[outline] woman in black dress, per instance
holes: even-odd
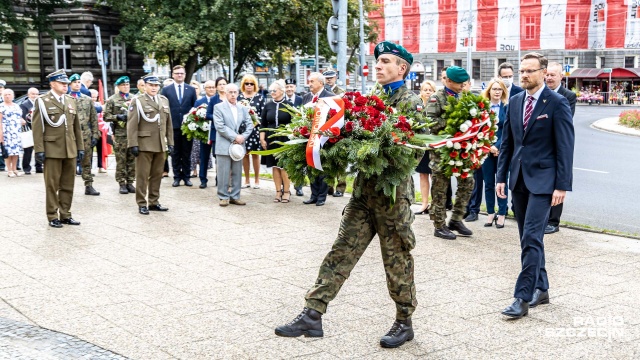
[[[294,105],[285,98],[285,85],[284,81],[280,79],[271,84],[270,89],[272,100],[264,106],[261,116],[261,127],[273,129],[291,122],[291,115],[283,110],[286,110],[285,104],[292,106]],[[285,170],[278,166],[277,159],[272,155],[266,155],[262,157],[261,163],[272,169],[272,175],[276,190],[275,202],[289,203],[290,199],[290,181],[288,175]],[[288,141],[288,137],[279,137],[275,138],[271,137],[272,131],[260,131],[260,143],[263,150],[278,148],[280,145],[274,144],[274,140],[284,142]]]
[[[254,130],[246,141],[246,149],[247,153],[243,160],[243,168],[245,175],[245,183],[243,187],[248,188],[250,187],[250,158],[253,162],[254,176],[254,188],[256,189],[260,188],[259,182],[260,160],[260,156],[256,154],[250,154],[251,151],[260,150],[259,135],[259,124],[254,124]],[[255,108],[258,121],[263,109],[265,102],[264,97],[258,93],[257,78],[249,73],[242,78],[240,88],[240,94],[237,100],[239,103],[244,101],[248,102],[251,107]]]
[[[422,208],[417,212],[414,213],[417,215],[429,213],[430,176],[432,172],[429,166],[429,153],[426,151],[424,155],[416,169],[416,172],[420,174],[420,189],[422,197]],[[436,86],[434,82],[426,79],[422,84],[420,90],[420,97],[422,100],[425,108],[430,97],[436,90]]]

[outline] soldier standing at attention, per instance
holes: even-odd
[[[80,225],[80,223],[72,218],[70,210],[72,201],[75,175],[76,158],[82,159],[84,155],[84,150],[81,130],[78,118],[76,101],[70,96],[66,95],[69,82],[64,70],[58,70],[46,76],[50,83],[51,91],[39,97],[36,101],[32,118],[32,125],[34,140],[34,149],[36,156],[44,165],[44,177],[46,192],[46,209],[49,226],[60,229],[63,225]]]
[[[338,236],[331,250],[326,256],[320,268],[318,277],[314,285],[305,295],[306,303],[304,310],[292,321],[275,329],[276,335],[288,337],[308,336],[315,337],[323,337],[321,315],[325,313],[329,302],[334,299],[346,279],[376,234],[379,238],[389,294],[396,304],[396,319],[388,333],[381,338],[380,343],[382,347],[395,348],[413,339],[414,335],[412,327],[411,316],[417,305],[414,277],[414,262],[410,251],[415,247],[415,238],[411,225],[414,219],[414,215],[410,208],[415,193],[411,176],[397,186],[395,204],[391,207],[390,198],[384,195],[383,191],[375,191],[376,177],[365,179],[358,175],[353,186],[362,190],[361,197],[351,197],[344,210]],[[376,69],[376,77],[389,97],[386,101],[386,105],[395,107],[400,103],[408,104],[417,110],[422,105],[422,101],[404,85],[404,79],[409,71],[413,58],[403,47],[384,40],[375,47]]]
[[[447,189],[450,183],[450,177],[445,174],[441,166],[441,160],[439,151],[431,151],[430,156],[430,166],[432,170],[432,204],[430,216],[434,223],[435,228],[434,235],[447,240],[456,240],[456,235],[451,231],[455,231],[464,236],[470,236],[474,233],[464,225],[462,220],[474,186],[473,176],[465,179],[457,178],[458,185],[456,193],[456,199],[451,218],[447,227],[446,223],[446,197]],[[446,71],[447,78],[444,82],[445,87],[437,91],[430,98],[427,104],[427,114],[431,120],[437,123],[430,128],[432,134],[437,134],[445,129],[447,120],[442,117],[448,104],[448,97],[453,95],[456,99],[462,91],[465,82],[469,80],[469,75],[463,68],[456,66],[449,66]]]
[[[93,151],[100,137],[97,121],[97,113],[93,102],[91,98],[81,93],[80,90],[82,85],[79,74],[74,74],[69,78],[70,84],[70,95],[76,99],[77,111],[77,116],[80,123],[85,152],[84,156],[80,163],[82,168],[82,177],[85,187],[85,195],[90,195],[97,196],[101,194],[93,188],[93,176],[91,173],[91,166]]]
[[[135,178],[135,158],[128,149],[127,140],[127,125],[128,111],[129,107],[127,103],[131,102],[133,97],[130,93],[130,80],[126,75],[116,80],[115,84],[118,88],[118,92],[110,97],[106,102],[104,114],[104,121],[111,122],[114,129],[114,147],[116,159],[116,173],[115,178],[120,187],[120,194],[136,193],[136,189],[133,185]]]
[[[169,211],[158,202],[161,182],[163,172],[166,150],[172,153],[173,149],[173,130],[169,105],[169,100],[165,97],[158,94],[160,83],[159,79],[154,75],[148,75],[143,78],[145,82],[145,94],[137,96],[132,102],[128,112],[129,120],[127,127],[128,146],[131,152],[136,158],[136,201],[138,205],[140,214],[149,215],[149,211]]]

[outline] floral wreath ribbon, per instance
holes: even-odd
[[[467,131],[465,131],[462,135],[444,140],[436,143],[430,144],[429,146],[435,149],[440,148],[444,146],[449,142],[453,143],[457,143],[468,140],[477,136],[483,126],[490,124],[490,118],[487,112],[485,110],[482,115],[482,119],[483,121],[473,125],[469,127]]]
[[[321,98],[316,104],[314,110],[314,118],[312,123],[311,134],[307,143],[306,154],[307,164],[319,170],[323,170],[321,165],[320,150],[329,138],[321,134],[322,131],[328,130],[332,127],[342,128],[344,125],[344,113],[345,109],[344,100],[338,96]],[[332,109],[336,111],[335,115],[328,119],[327,116]]]

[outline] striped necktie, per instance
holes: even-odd
[[[528,96],[526,105],[525,109],[523,127],[525,131],[526,131],[528,123],[530,119],[533,109],[533,103],[534,97],[532,96]]]

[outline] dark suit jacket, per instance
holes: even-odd
[[[558,90],[558,93],[563,96],[568,100],[572,115],[575,115],[575,106],[577,101],[577,97],[575,93],[574,92],[567,89],[561,85],[560,86]]]
[[[496,148],[500,149],[502,141],[503,132],[504,124],[505,123],[508,109],[508,105],[503,104],[505,103],[500,102],[500,107],[498,117],[498,122],[497,126],[498,128],[496,132],[497,141],[494,145]]]
[[[574,130],[571,112],[567,99],[551,90],[545,86],[534,108],[525,132],[523,125],[524,102],[527,92],[522,92],[511,99],[508,107],[507,118],[503,127],[502,141],[498,163],[497,183],[505,183],[509,171],[509,187],[512,191],[521,174],[528,190],[534,194],[552,194],[554,190],[572,191],[572,174],[574,143]]]
[[[175,83],[162,89],[161,94],[169,99],[169,100],[173,129],[179,129],[182,123],[184,115],[188,114],[193,107],[197,99],[196,89],[186,83],[182,83],[183,88],[182,93],[183,91],[182,103],[178,103],[178,97],[176,92]],[[181,130],[177,133],[181,134]]]
[[[28,99],[27,99],[21,103],[20,106],[20,107],[22,111],[22,118],[27,122],[30,127],[31,123],[30,119],[27,119],[27,116],[33,107],[33,106],[32,102]]]
[[[514,84],[513,83],[509,94],[509,99],[511,98],[517,94],[524,91],[524,89]]]
[[[303,105],[302,97],[294,93],[293,97],[294,98],[287,101],[290,101],[293,105],[293,106],[297,107]]]
[[[306,104],[312,101],[314,95],[310,92],[309,91],[302,99],[302,104]],[[323,89],[319,96],[320,98],[325,97],[337,96],[335,94],[325,89]]]
[[[208,104],[207,110],[206,119],[211,121],[211,126],[209,134],[209,141],[215,142],[216,140],[216,130],[213,121],[213,114],[214,106],[222,101],[220,98],[219,94],[217,94],[212,97],[211,98]]]

